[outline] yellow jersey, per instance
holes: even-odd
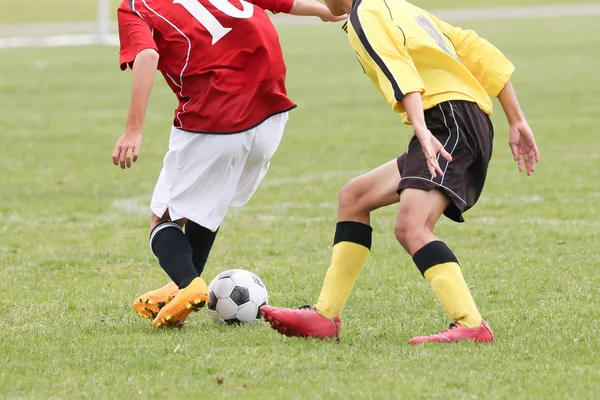
[[[403,115],[405,122],[409,124],[401,102],[405,95],[412,92],[421,92],[425,111],[445,101],[462,100],[477,103],[486,114],[492,115],[493,107],[490,97],[497,97],[514,72],[514,66],[498,49],[472,31],[455,27],[438,19],[429,13],[403,0],[355,0],[345,30],[365,72],[395,111]]]

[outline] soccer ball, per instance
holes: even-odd
[[[261,318],[260,307],[268,303],[268,295],[266,287],[260,278],[254,274],[248,271],[239,269],[233,269],[221,273],[212,280],[208,287],[210,296],[207,308],[208,314],[215,323],[226,323],[231,324],[250,323],[259,321]]]

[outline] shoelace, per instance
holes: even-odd
[[[439,334],[443,334],[452,330],[458,326],[454,323],[451,323],[449,326],[449,328],[439,333]]]

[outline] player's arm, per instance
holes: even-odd
[[[443,175],[438,160],[438,154],[451,162],[451,157],[440,142],[433,136],[426,126],[422,101],[422,93],[425,89],[424,84],[404,44],[403,35],[399,28],[379,13],[359,7],[353,10],[350,16],[350,24],[354,32],[350,37],[351,44],[375,72],[376,76],[371,78],[380,91],[395,111],[399,113],[405,111],[417,137],[421,144],[432,176],[436,176],[436,172]]]
[[[142,141],[144,120],[155,76],[159,58],[158,53],[153,49],[145,49],[138,53],[133,64],[131,95],[129,111],[125,129],[123,134],[117,141],[112,157],[113,163],[122,167],[120,168],[130,168],[137,160]]]
[[[132,68],[132,81],[130,103],[128,116],[124,132],[117,142],[112,155],[113,163],[123,168],[129,168],[137,161],[142,141],[144,119],[158,64],[159,56],[152,34],[152,29],[142,17],[131,9],[128,1],[124,1],[118,11],[119,32],[121,45],[120,54],[121,69]]]
[[[263,9],[268,10],[274,13],[283,13],[300,16],[315,16],[320,18],[326,22],[337,22],[346,19],[347,17],[343,12],[341,16],[334,16],[325,5],[315,0],[251,0],[252,3]]]
[[[444,34],[448,37],[455,47],[456,53],[462,63],[470,71],[483,87],[489,96],[496,98],[509,80],[515,69],[512,63],[494,46],[486,40],[478,36],[477,33],[471,30],[464,30],[441,21],[435,17],[431,16],[438,25]]]
[[[507,119],[509,126],[509,144],[515,161],[518,163],[519,171],[525,170],[528,176],[535,171],[535,166],[540,158],[534,135],[519,104],[518,99],[510,80],[499,93],[498,98],[501,104]]]
[[[315,0],[294,0],[294,3],[290,11],[290,15],[307,16],[315,16],[321,18],[322,21],[327,22],[338,22],[347,19],[347,15],[345,13],[337,14],[338,16],[334,15],[327,6]]]

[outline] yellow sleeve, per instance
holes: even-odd
[[[438,25],[444,34],[448,37],[455,47],[456,53],[460,60],[479,82],[486,91],[489,96],[496,98],[510,79],[515,69],[512,63],[494,46],[486,40],[478,36],[476,32],[455,27],[436,18],[437,17],[431,16]]]
[[[349,19],[350,23],[349,40],[359,57],[367,74],[396,112],[400,113],[404,112],[401,102],[406,94],[414,92],[424,92],[425,88],[421,78],[404,44],[404,38],[402,32],[378,11],[357,6],[351,13]]]

